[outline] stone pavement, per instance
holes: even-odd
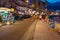
[[[51,31],[49,30],[48,25],[47,23],[41,20],[42,21],[38,20],[38,23],[37,21],[35,32],[33,40],[60,40],[60,35],[56,32],[55,31]]]

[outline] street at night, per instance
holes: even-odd
[[[57,32],[53,31],[51,30],[53,29],[49,29],[48,26],[48,25],[45,21],[41,20],[32,21],[31,17],[30,19],[26,19],[21,21],[19,21],[11,25],[7,25],[0,28],[0,40],[60,40],[60,36]]]
[[[60,40],[60,1],[58,0],[0,0],[0,40]]]

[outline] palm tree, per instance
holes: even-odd
[[[32,0],[32,4],[36,3],[35,2],[35,0]]]
[[[35,4],[35,0],[32,0],[32,5],[31,6],[34,10]]]
[[[38,5],[37,3],[38,7],[38,8],[41,12],[42,11],[42,7],[45,6],[47,6],[48,3],[47,0],[43,0],[46,2],[42,2],[41,0],[38,0]]]
[[[38,2],[36,3],[36,0],[32,0],[32,5],[34,5],[35,8],[38,10],[41,10],[42,9],[42,6],[47,6],[47,0],[44,0],[45,2],[43,2],[41,0],[37,0]],[[35,4],[36,3],[36,4]]]
[[[42,7],[42,3],[41,0],[38,0],[38,3],[36,5],[37,10],[40,11],[41,11]]]

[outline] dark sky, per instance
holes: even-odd
[[[60,2],[60,0],[46,0],[51,3]],[[32,2],[32,0],[28,0],[30,1],[31,4]],[[43,1],[45,0],[41,0]],[[37,1],[38,0],[36,0],[36,1]]]
[[[60,0],[46,0],[51,3],[60,2]],[[43,0],[43,1],[44,1],[45,0]]]

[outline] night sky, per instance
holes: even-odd
[[[47,1],[52,3],[59,2],[60,2],[60,0],[47,0]]]
[[[51,3],[60,2],[60,0],[46,0]],[[32,2],[32,0],[28,0],[30,1],[31,4]],[[41,0],[43,1],[45,0]]]
[[[51,3],[60,2],[60,0],[46,0]],[[45,0],[41,0],[43,1]]]

